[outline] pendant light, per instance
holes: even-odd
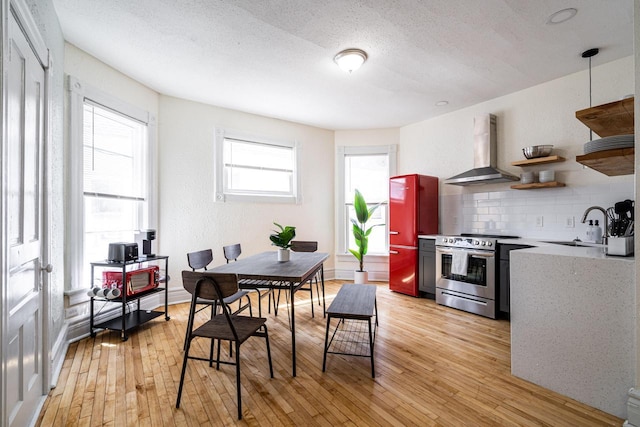
[[[592,68],[592,57],[599,53],[599,48],[593,48],[585,51],[580,55],[584,58],[589,58],[589,107],[592,107],[592,72],[591,74]],[[593,130],[590,129],[590,141],[594,140],[593,139]]]

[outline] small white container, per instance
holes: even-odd
[[[535,177],[533,172],[522,172],[520,176],[520,182],[523,184],[527,184],[535,182]]]
[[[634,236],[626,236],[624,237],[609,237],[607,247],[607,255],[628,256],[634,253]]]
[[[551,182],[555,181],[555,171],[553,170],[544,170],[539,172],[539,181],[542,183]]]

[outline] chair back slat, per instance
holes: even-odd
[[[213,261],[213,255],[211,249],[204,250],[188,253],[187,256],[189,267],[194,271],[200,269],[206,270],[207,266]]]
[[[295,252],[313,252],[317,251],[318,247],[318,242],[316,241],[303,241],[297,240],[299,241],[292,241],[291,244],[291,250]]]
[[[208,300],[216,300],[224,306],[222,300],[225,298],[235,294],[238,290],[237,275],[229,273],[197,272],[185,270],[182,273],[183,285],[186,290],[197,298]]]
[[[223,250],[224,256],[228,264],[231,260],[235,261],[240,256],[241,252],[241,246],[238,242],[238,244],[223,246]]]

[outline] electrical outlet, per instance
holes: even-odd
[[[543,216],[536,216],[535,221],[535,226],[538,227],[543,227]]]
[[[574,228],[575,226],[575,218],[572,216],[567,216],[565,220],[565,227],[568,228]]]

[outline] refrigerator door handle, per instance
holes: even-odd
[[[400,253],[398,251],[390,250],[389,253],[391,255],[395,255]]]
[[[396,231],[391,231],[390,229],[389,234],[392,235],[397,235],[400,233]]]

